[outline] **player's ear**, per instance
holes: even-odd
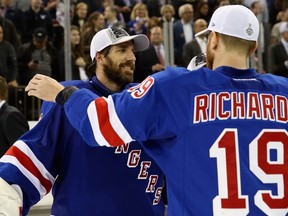
[[[255,42],[253,47],[250,51],[248,57],[249,57],[257,50],[258,46],[258,42]]]
[[[97,51],[95,58],[96,62],[102,62],[103,60],[103,55],[98,52]]]
[[[215,32],[212,31],[209,36],[211,50],[212,48],[213,50],[217,48],[219,41],[219,35]]]

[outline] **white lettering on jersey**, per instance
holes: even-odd
[[[157,187],[159,188],[155,189],[158,179],[158,175],[152,175],[154,174],[149,175],[149,171],[148,171],[151,166],[152,162],[150,161],[142,161],[140,164],[140,169],[138,174],[137,179],[141,180],[145,180],[148,179],[147,187],[146,188],[145,192],[148,193],[154,193],[155,198],[153,201],[153,205],[156,205],[160,203],[161,197],[162,187]],[[132,168],[137,168],[139,164],[141,157],[141,152],[143,152],[139,149],[132,150],[129,152],[130,143],[124,145],[116,147],[115,150],[115,154],[128,154],[127,163],[127,167]]]
[[[154,192],[155,190],[155,185],[156,185],[158,180],[158,176],[156,175],[150,175],[149,180],[148,187],[147,185],[146,192]]]
[[[115,150],[115,154],[128,153],[129,147],[129,142],[128,144],[120,145],[122,146],[117,146]]]
[[[155,199],[153,201],[153,205],[155,205],[159,204],[159,203],[161,199],[162,187],[158,187],[156,190],[155,195]]]
[[[141,165],[140,171],[138,175],[138,179],[146,179],[148,175],[147,169],[148,171],[148,169],[151,165],[151,161],[143,161],[142,160]]]
[[[129,154],[128,158],[127,165],[129,168],[133,168],[138,166],[140,160],[141,150],[132,150]]]
[[[245,92],[220,92],[216,93],[196,95],[194,99],[194,115],[193,122],[194,124],[199,123],[217,120],[236,119],[248,119],[265,120],[274,121],[286,124],[288,121],[288,101],[286,97],[281,95],[263,94],[259,94],[256,92],[248,92],[245,99]]]

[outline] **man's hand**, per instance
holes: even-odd
[[[29,93],[27,94],[30,96],[34,96],[38,98],[46,101],[55,102],[55,99],[59,92],[64,89],[64,86],[63,86],[54,79],[48,76],[37,74],[32,78],[27,86],[26,85],[25,91]]]
[[[161,64],[158,63],[152,66],[152,70],[153,72],[157,72],[165,69],[165,66]]]
[[[8,81],[8,86],[11,87],[16,87],[14,88],[18,87],[18,83],[17,80],[13,80],[9,82]]]

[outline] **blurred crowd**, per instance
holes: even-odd
[[[208,39],[204,36],[197,38],[193,37],[196,33],[206,28],[214,10],[219,7],[231,4],[241,4],[251,9],[258,18],[261,30],[257,52],[252,61],[259,73],[273,73],[283,76],[288,76],[288,0],[282,0],[145,0],[70,0],[70,18],[71,28],[70,32],[71,52],[71,78],[84,80],[94,75],[88,69],[91,62],[89,51],[90,42],[95,33],[104,28],[116,26],[124,28],[129,34],[145,34],[149,37],[151,44],[147,50],[137,53],[134,76],[134,82],[141,82],[146,76],[164,69],[167,64],[167,49],[164,44],[165,29],[163,29],[164,23],[171,23],[173,27],[173,51],[174,57],[173,66],[187,66],[192,57],[205,51]],[[0,0],[0,75],[4,77],[11,88],[19,88],[27,85],[29,80],[37,73],[48,75],[59,81],[65,80],[65,54],[64,39],[65,17],[65,2],[61,0]]]

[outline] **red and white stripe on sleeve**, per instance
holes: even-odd
[[[38,159],[26,143],[18,139],[13,145],[3,156],[0,160],[0,162],[13,164],[15,166],[27,177],[39,192],[41,198],[48,193],[51,189],[55,181],[55,179]]]
[[[87,111],[90,123],[93,131],[94,137],[97,143],[101,146],[119,146],[131,142],[133,140],[121,122],[116,113],[113,100],[111,96],[108,96],[108,98],[100,97],[102,98],[97,98],[94,102],[90,103]]]

